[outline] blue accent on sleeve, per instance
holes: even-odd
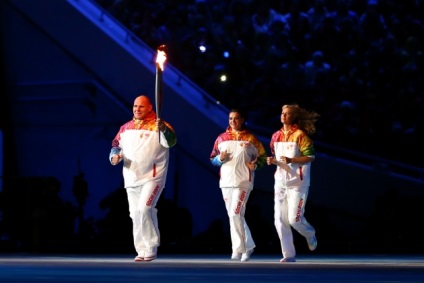
[[[218,155],[214,157],[211,161],[214,166],[220,166],[224,163],[220,161],[220,155]]]

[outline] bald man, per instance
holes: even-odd
[[[112,147],[109,158],[112,165],[116,165],[123,161],[123,170],[124,186],[126,190],[129,204],[129,210],[133,225],[133,236],[134,244],[137,255],[134,260],[138,262],[151,261],[157,257],[157,249],[160,244],[156,204],[165,185],[169,161],[169,149],[176,144],[177,140],[175,132],[170,124],[156,117],[150,100],[146,95],[141,95],[134,100],[133,111],[133,119],[122,125],[112,142]]]

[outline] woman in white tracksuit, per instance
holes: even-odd
[[[220,176],[219,185],[221,189],[229,219],[232,245],[232,260],[248,261],[255,247],[251,233],[244,216],[247,202],[254,183],[255,170],[262,168],[266,162],[266,153],[263,145],[245,126],[246,117],[242,111],[238,109],[232,109],[229,114],[229,125],[224,133],[220,134],[215,141],[210,157],[212,164],[220,167]]]
[[[157,249],[160,244],[160,235],[158,227],[157,210],[155,207],[165,185],[169,160],[169,148],[175,145],[177,140],[176,135],[171,125],[161,119],[157,118],[149,98],[146,96],[140,96],[135,99],[133,107],[134,118],[121,126],[116,136],[112,142],[112,148],[109,155],[109,159],[112,165],[116,165],[123,160],[123,172],[124,184],[127,194],[129,205],[129,211],[133,226],[133,236],[134,244],[137,255],[134,260],[137,261],[150,261],[155,259],[157,255]]]
[[[272,156],[267,158],[267,165],[276,165],[276,170],[274,176],[275,183],[274,186],[275,193],[274,198],[274,222],[280,241],[283,257],[280,262],[296,262],[296,254],[291,227],[292,227],[307,239],[308,246],[311,251],[315,250],[317,246],[317,241],[314,227],[308,222],[304,216],[306,202],[309,190],[310,182],[311,163],[315,158],[315,153],[313,143],[309,136],[315,132],[315,123],[319,116],[316,112],[309,112],[295,104],[293,105],[284,105],[282,108],[281,120],[283,127],[272,135],[270,145]]]

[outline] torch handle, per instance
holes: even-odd
[[[158,64],[156,64],[156,78],[155,97],[156,115],[157,119],[160,119],[161,115],[162,99],[162,70]],[[158,128],[158,132],[159,144],[160,142],[160,131]]]
[[[156,89],[155,96],[156,114],[157,118],[160,118],[161,113],[162,99],[162,71],[161,69],[157,64],[156,69],[156,84],[155,91]]]

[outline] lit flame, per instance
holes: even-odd
[[[163,71],[164,69],[164,64],[166,60],[166,53],[162,50],[158,50],[156,61],[156,62],[161,70]]]

